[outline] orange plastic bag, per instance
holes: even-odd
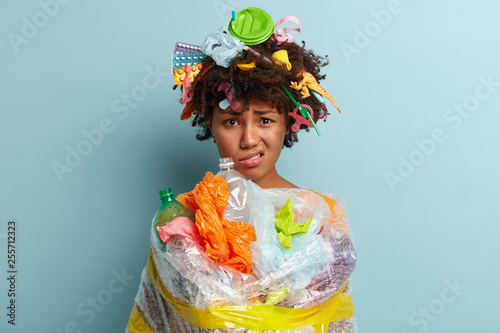
[[[224,213],[229,197],[229,192],[226,180],[219,176],[215,177],[211,172],[207,172],[202,181],[190,192],[178,195],[177,200],[188,207],[195,212],[196,220],[196,225],[200,235],[204,240],[205,254],[216,262],[230,267],[243,273],[252,273],[252,264],[250,241],[256,241],[256,235],[254,227],[244,222],[228,221],[223,219]]]

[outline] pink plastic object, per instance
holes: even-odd
[[[199,235],[198,230],[195,224],[187,217],[178,217],[173,220],[165,225],[157,228],[158,235],[165,244],[169,242],[172,236],[177,235],[182,238],[186,238],[192,240],[196,245],[203,246],[203,238]]]
[[[218,88],[218,91],[224,91],[225,94],[230,105],[233,110],[238,110],[236,109],[240,108],[240,104],[238,101],[234,100],[232,90],[231,92],[231,88],[228,83],[223,82],[225,83],[221,83]]]
[[[297,17],[291,16],[285,16],[275,24],[275,29],[273,34],[273,38],[275,39],[278,45],[280,45],[285,42],[290,43],[294,42],[294,37],[288,33],[293,32],[300,33],[301,27],[300,21]],[[291,27],[279,28],[280,25],[287,21],[291,21],[297,24],[299,27]]]
[[[298,132],[300,128],[301,125],[306,125],[309,127],[313,127],[312,123],[297,113],[298,109],[298,107],[296,107],[293,112],[290,112],[287,114],[293,117],[295,121],[291,128],[293,132]],[[301,104],[302,107],[306,108],[311,116],[312,119],[313,117],[313,112],[312,108],[308,105],[304,104]]]
[[[192,85],[191,81],[189,78],[189,74],[193,68],[189,65],[185,65],[185,78],[182,85],[182,94],[181,98],[180,103],[183,104],[190,102],[192,98],[192,90],[191,92]]]

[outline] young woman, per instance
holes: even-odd
[[[298,90],[290,88],[292,82],[300,84],[302,80],[310,79],[321,80],[324,76],[320,75],[320,68],[327,63],[324,59],[294,43],[284,43],[280,45],[271,38],[264,43],[251,46],[252,51],[246,49],[238,56],[231,60],[229,67],[218,66],[213,59],[208,57],[204,60],[200,74],[195,78],[192,89],[193,97],[186,107],[191,110],[194,116],[192,124],[200,128],[197,138],[202,141],[213,137],[221,157],[232,157],[236,168],[247,178],[263,188],[297,188],[294,184],[280,176],[275,167],[283,147],[291,147],[298,139],[297,133],[291,129],[296,119],[289,115],[296,107],[285,90],[292,94],[295,100],[308,105],[312,111],[312,117],[315,122],[327,115],[326,106],[309,92],[310,96],[306,98],[302,97],[308,87],[304,85]],[[227,98],[225,92],[218,89],[221,84],[228,84],[233,92],[232,98],[239,102],[239,107],[234,109],[230,105],[223,109],[218,104]],[[280,61],[269,61],[277,51],[286,51],[288,58],[287,65]],[[319,89],[317,82],[311,82],[311,89]],[[255,64],[251,69],[241,69],[248,64]],[[309,125],[301,125],[300,129],[309,130]],[[296,109],[297,116],[302,117]]]
[[[302,238],[302,245],[307,251],[288,250],[284,246],[259,241],[268,236],[257,225],[261,220],[254,222],[257,236],[250,240],[258,242],[256,257],[279,257],[281,262],[311,262],[303,270],[282,266],[266,265],[254,258],[258,265],[253,272],[241,274],[217,266],[202,260],[191,269],[184,265],[199,262],[188,257],[208,243],[180,250],[172,248],[167,254],[161,253],[153,245],[128,326],[128,332],[255,332],[259,330],[282,332],[356,332],[356,324],[353,316],[348,281],[356,260],[349,229],[342,204],[328,196],[301,189],[279,175],[276,164],[284,147],[292,147],[298,140],[297,131],[308,130],[328,115],[324,97],[336,105],[332,98],[318,83],[325,76],[320,74],[320,69],[327,64],[326,59],[294,43],[292,38],[272,31],[258,43],[253,42],[243,45],[244,36],[238,34],[236,28],[233,32],[222,30],[208,37],[202,49],[206,56],[200,65],[187,65],[173,73],[182,87],[182,103],[186,104],[180,119],[191,119],[193,126],[198,128],[197,140],[213,139],[222,158],[232,157],[235,168],[245,179],[250,180],[258,186],[257,192],[281,201],[280,195],[300,200],[304,196],[305,210],[310,210],[314,216],[323,216],[322,221],[315,224],[315,231],[308,230],[310,238]],[[252,294],[252,288],[260,288],[260,279],[273,281],[255,296],[240,299],[247,307],[233,309],[226,299],[234,299],[227,290],[228,285]],[[257,17],[262,17],[258,9],[250,8],[236,14]],[[302,279],[306,282],[291,292],[288,284]],[[198,201],[192,200],[190,207],[185,198],[181,201],[194,210],[198,209]],[[261,302],[266,302],[276,297],[278,306],[264,306]],[[175,273],[181,276],[175,283],[166,280]],[[193,294],[199,295],[186,301],[175,298]],[[281,282],[271,276],[280,276],[286,285],[274,290]],[[204,188],[203,196],[207,198],[218,194],[216,190],[209,196]],[[269,231],[278,240],[274,224]],[[266,220],[274,219],[275,209],[271,204],[271,218]],[[224,230],[233,222],[223,221]],[[286,295],[278,295],[284,288],[288,287]],[[271,330],[267,325],[286,328]],[[164,256],[171,262],[162,266]],[[264,210],[265,200],[256,209]],[[288,268],[290,275],[279,275]],[[196,225],[200,224],[197,212]],[[230,252],[237,251],[230,246]]]

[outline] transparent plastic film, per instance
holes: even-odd
[[[150,252],[146,270],[151,281],[162,296],[174,310],[190,323],[199,327],[209,329],[243,327],[255,330],[284,330],[321,325],[347,318],[353,315],[351,295],[343,295],[345,286],[325,302],[306,308],[292,308],[264,305],[266,304],[212,307],[208,309],[196,308],[181,300],[174,297],[164,285],[157,269],[152,252]]]
[[[348,333],[357,332],[353,309],[349,279],[355,267],[356,255],[349,230],[342,199],[328,194],[298,189],[263,189],[230,168],[221,169],[217,177],[208,172],[202,181],[190,192],[178,196],[177,200],[196,213],[195,223],[200,238],[180,235],[182,242],[163,244],[156,236],[152,226],[150,251],[129,323],[128,332],[273,332],[294,333],[325,332]],[[280,241],[277,225],[286,230],[276,218],[277,212],[288,206],[289,219],[298,225],[307,224],[307,228],[300,226],[300,232],[289,232],[289,247],[285,248]]]

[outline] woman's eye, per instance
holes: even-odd
[[[264,118],[260,121],[264,124],[269,124],[273,122],[271,119],[267,118]]]
[[[234,119],[227,119],[229,120],[225,120],[224,123],[225,124],[229,126],[233,126],[237,124],[237,121]]]

